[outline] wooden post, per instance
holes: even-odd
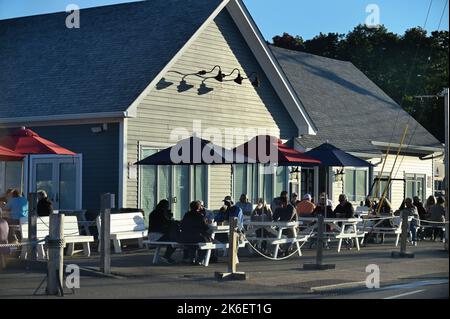
[[[237,224],[237,218],[235,218],[231,220],[229,233],[229,253],[228,272],[231,273],[236,273],[237,265],[237,260],[238,240],[236,230],[238,225]]]
[[[52,295],[63,294],[62,288],[63,278],[63,272],[64,268],[63,264],[64,242],[64,214],[51,214],[50,217],[49,233],[49,237],[47,241],[48,249],[48,270],[47,287],[46,291],[48,295]]]
[[[414,258],[414,254],[410,253],[407,252],[407,239],[409,234],[408,223],[408,214],[403,212],[401,213],[402,223],[402,228],[401,239],[400,252],[394,251],[391,253],[391,257],[394,258]]]
[[[237,264],[238,260],[237,256],[238,250],[238,235],[236,231],[238,226],[238,218],[234,217],[236,218],[231,219],[229,225],[230,225],[229,236],[229,253],[228,268],[228,272],[224,273],[216,272],[215,277],[222,280],[224,279],[235,280],[244,280],[248,279],[247,273],[241,272],[237,272]]]
[[[22,249],[28,249],[28,259],[35,261],[37,258],[37,246],[36,242],[37,240],[37,212],[36,207],[37,209],[37,193],[29,193],[28,196],[28,239],[32,244],[26,248],[22,247]]]
[[[101,249],[100,270],[105,274],[111,274],[111,269],[110,236],[110,217],[111,209],[114,208],[115,198],[114,194],[107,193],[101,196],[101,220],[100,241]]]
[[[449,167],[449,126],[448,122],[449,112],[449,88],[444,89],[444,95],[445,103],[444,107],[445,111],[445,155],[444,159],[445,165],[445,221],[448,222],[449,220],[449,180],[450,176]],[[448,252],[449,230],[449,224],[445,224],[445,244],[444,249]]]

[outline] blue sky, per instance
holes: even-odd
[[[294,35],[301,35],[304,39],[308,39],[321,32],[325,33],[332,32],[346,33],[359,23],[364,23],[368,14],[365,7],[370,4],[377,4],[380,9],[380,22],[387,26],[389,30],[402,34],[406,29],[416,26],[423,26],[428,8],[431,0],[243,0],[267,40],[271,40],[273,36],[284,32],[288,32]],[[126,2],[130,2],[133,0],[0,0],[0,19],[54,12],[64,11],[67,4],[73,3],[78,4],[81,8]],[[437,29],[446,0],[432,0],[433,2],[428,23],[425,29],[432,30]],[[442,22],[441,29],[448,30],[449,22],[449,17],[447,12]]]

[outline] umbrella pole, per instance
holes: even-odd
[[[24,160],[22,160],[21,163],[21,171],[20,184],[21,186],[20,185],[21,194],[23,194],[24,188]]]

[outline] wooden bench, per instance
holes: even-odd
[[[91,252],[90,249],[90,243],[94,241],[93,236],[84,236],[80,235],[77,218],[76,216],[65,216],[64,221],[64,239],[66,243],[67,249],[66,255],[71,256],[78,251],[74,251],[75,244],[80,243],[83,245],[83,251],[85,256],[89,257]],[[42,240],[49,235],[49,217],[37,217],[37,240]],[[20,218],[20,231],[22,236],[22,240],[25,241],[28,239],[28,217]],[[37,245],[38,258],[45,259],[46,255],[44,249],[44,242],[42,242]],[[21,259],[27,259],[27,247],[23,245],[21,253]]]
[[[216,243],[210,242],[204,243],[206,242],[192,244],[188,244],[175,242],[170,242],[158,241],[153,239],[151,240],[144,240],[143,243],[148,246],[155,246],[156,248],[153,260],[153,264],[157,264],[159,261],[161,247],[170,246],[174,248],[184,248],[187,246],[193,246],[197,247],[201,250],[205,250],[209,251],[219,249],[224,249],[224,250],[229,248],[229,243]],[[209,265],[210,254],[206,254],[203,264],[207,268]],[[247,242],[245,241],[239,243],[239,248],[244,248]],[[149,237],[153,237],[150,234]]]
[[[148,232],[145,226],[143,214],[140,212],[133,213],[126,213],[110,214],[110,237],[113,242],[114,250],[115,253],[122,253],[121,244],[121,240],[134,239],[138,239],[139,248],[143,248],[143,239],[147,237]],[[101,224],[101,219],[99,215],[96,220],[97,226],[100,234]],[[98,248],[100,252],[100,244]]]

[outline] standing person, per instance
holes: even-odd
[[[50,216],[53,212],[52,202],[49,200],[47,194],[45,190],[39,190],[37,193],[38,197],[37,210],[37,215],[41,217],[46,216]]]
[[[280,196],[273,199],[271,204],[271,208],[274,213],[276,209],[281,206],[281,201],[285,199],[286,199],[286,203],[288,200],[288,192],[286,191],[282,191],[280,194]]]
[[[296,206],[296,211],[299,217],[306,217],[311,216],[315,209],[316,209],[316,205],[312,202],[312,197],[310,194],[306,194],[303,198],[302,201],[298,202]]]
[[[187,244],[195,244],[205,242],[210,242],[211,240],[210,236],[208,232],[209,228],[204,217],[201,212],[202,207],[200,201],[195,201],[190,204],[190,210],[185,215],[181,223],[180,227],[181,229],[180,242]],[[188,246],[184,252],[184,260],[189,260],[192,264],[199,265],[205,257],[206,251],[202,250],[198,250],[196,246]],[[198,257],[196,256],[198,251]]]
[[[441,196],[439,196],[435,205],[432,206],[429,211],[430,211],[429,220],[431,221],[441,223],[439,222],[445,223],[445,199]],[[442,242],[444,238],[444,234],[443,230],[444,224],[440,225],[433,224],[432,235],[432,239],[434,242],[439,234],[441,240]]]
[[[20,225],[20,219],[24,217],[28,217],[28,203],[27,199],[20,195],[20,193],[17,189],[13,189],[8,195],[8,199],[6,204],[3,208],[3,212],[9,215],[7,221],[9,225]],[[16,243],[20,238],[20,233],[13,232],[10,227],[10,235],[9,233],[10,242]]]
[[[402,219],[405,214],[408,216],[412,216],[413,218],[411,222],[410,223],[409,227],[412,237],[412,244],[413,246],[417,246],[417,227],[420,226],[420,217],[418,213],[417,208],[414,204],[412,199],[410,198],[406,198],[404,202],[404,206],[405,206],[400,212],[400,216]]]
[[[246,194],[242,194],[240,197],[239,201],[240,202],[236,203],[236,207],[240,208],[242,210],[243,214],[249,216],[251,215],[253,210],[253,206],[249,201],[248,197]]]
[[[178,223],[173,220],[173,215],[170,210],[170,203],[166,200],[161,200],[157,205],[155,209],[149,216],[149,232],[160,233],[162,234],[162,237],[157,240],[160,241],[167,241],[171,242],[174,241],[178,241],[177,235],[179,232],[179,228]],[[176,263],[171,257],[176,250],[176,248],[174,248],[169,244],[166,249],[165,255],[162,257],[164,261],[171,264]]]

